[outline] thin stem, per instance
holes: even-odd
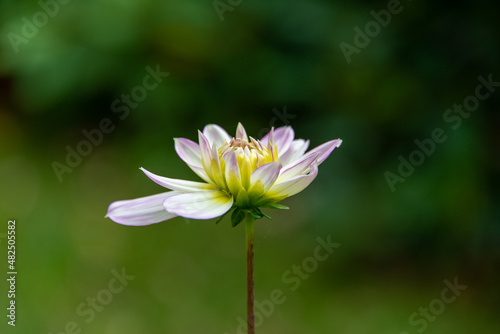
[[[254,217],[250,214],[246,212],[245,221],[246,247],[247,263],[247,314],[248,334],[255,334],[255,325],[254,302],[254,221]]]

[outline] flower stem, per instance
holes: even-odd
[[[255,218],[249,213],[245,213],[245,223],[246,245],[247,269],[247,314],[248,334],[255,334],[255,325],[254,302],[254,224]]]

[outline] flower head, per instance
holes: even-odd
[[[233,208],[238,212],[245,211],[250,212],[260,218],[264,215],[259,208],[267,206],[277,208],[283,208],[276,203],[305,189],[317,176],[319,166],[342,141],[338,139],[329,141],[305,153],[309,145],[309,140],[294,139],[294,130],[288,126],[273,129],[259,141],[248,136],[243,126],[239,123],[234,137],[230,137],[224,129],[217,125],[207,125],[202,132],[198,132],[199,144],[185,138],[175,138],[175,148],[178,155],[204,182],[198,182],[174,179],[159,176],[141,168],[150,179],[171,191],[141,198],[114,202],[109,206],[107,216],[116,222],[127,225],[146,225],[160,222],[177,216],[196,219],[209,219],[222,216]]]

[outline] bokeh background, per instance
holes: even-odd
[[[499,329],[500,230],[499,219],[499,91],[492,92],[455,130],[442,119],[445,111],[474,93],[480,76],[500,81],[498,3],[491,1],[459,2],[401,1],[402,10],[347,62],[339,45],[344,42],[354,46],[355,28],[374,20],[369,11],[387,10],[387,1],[340,2],[291,0],[281,1],[248,0],[216,3],[223,13],[219,15],[212,1],[100,0],[58,2],[42,0],[42,5],[33,1],[3,1],[0,5],[0,197],[2,278],[7,271],[6,233],[8,219],[17,220],[17,327],[6,325],[7,289],[5,278],[0,282],[1,333],[72,333],[72,320],[82,333],[237,333],[238,317],[245,317],[245,263],[243,226],[232,228],[228,218],[221,223],[178,219],[145,227],[125,227],[103,218],[110,202],[164,191],[137,170],[142,166],[162,176],[198,180],[175,154],[172,137],[197,138],[197,130],[213,122],[233,133],[239,120],[251,135],[260,137],[272,126],[292,125],[298,138],[311,139],[311,148],[339,136],[344,142],[323,165],[315,182],[302,193],[284,201],[290,211],[269,212],[274,220],[260,220],[256,226],[256,300],[265,301],[275,288],[283,291],[287,300],[262,321],[257,333],[301,334],[306,333],[492,333]],[[429,138],[434,129],[443,128],[448,139],[392,191],[383,173],[397,173],[400,155],[406,158],[417,148],[413,140]],[[319,236],[342,245],[292,292],[281,276],[313,254]],[[65,164],[68,146],[74,148],[107,117],[115,129],[103,135],[102,142],[59,180],[52,163]],[[149,66],[170,74],[126,115],[114,112],[111,103],[141,84]],[[81,316],[76,309],[106,289],[115,269],[136,277],[89,321],[89,315]],[[409,317],[439,298],[447,280],[455,280],[468,288],[425,326],[409,322]],[[38,13],[45,7],[51,16]]]

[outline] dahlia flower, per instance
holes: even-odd
[[[171,191],[131,200],[116,201],[110,205],[106,216],[119,224],[139,226],[161,222],[178,216],[195,219],[209,219],[219,217],[233,209],[233,227],[243,220],[245,211],[257,218],[267,216],[259,209],[263,207],[283,209],[287,207],[276,204],[282,200],[300,192],[315,179],[318,173],[318,167],[343,140],[337,139],[329,141],[305,153],[309,145],[309,140],[294,139],[294,130],[288,126],[273,129],[259,141],[248,136],[242,124],[239,123],[234,137],[229,136],[225,130],[217,125],[207,125],[202,132],[198,131],[199,143],[183,138],[175,138],[175,149],[178,155],[204,182],[199,182],[168,178],[157,175],[141,167],[140,169],[153,181]]]

